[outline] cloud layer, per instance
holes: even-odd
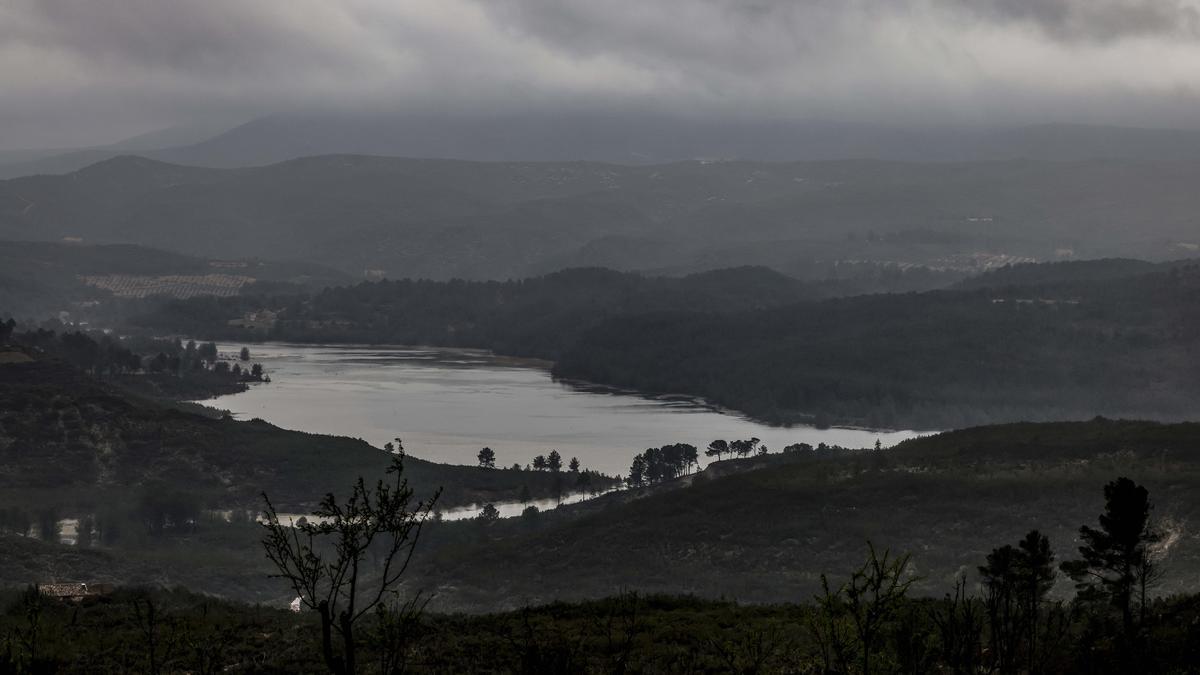
[[[705,117],[817,118],[899,125],[1000,125],[1060,121],[1196,127],[1200,82],[1200,0],[638,0],[23,0],[0,0],[0,148],[99,143],[161,126],[291,111],[366,110],[443,111],[464,115],[489,112],[638,110]]]

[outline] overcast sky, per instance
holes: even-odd
[[[1200,0],[0,0],[0,148],[63,147],[103,143],[174,124],[242,121],[267,113],[339,109],[516,113],[613,109],[710,117],[821,119],[894,125],[941,124],[997,126],[1059,121],[1200,128]]]

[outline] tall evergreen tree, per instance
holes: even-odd
[[[730,450],[728,442],[722,439],[718,439],[711,442],[708,446],[704,454],[709,457],[717,457],[718,461],[722,458],[722,456]]]
[[[1020,611],[1021,604],[1018,600],[1019,551],[1011,545],[1005,545],[993,550],[987,557],[985,565],[979,568],[984,592],[984,606],[987,614],[989,647],[993,669],[1002,672],[1011,672],[1017,659],[1018,641],[1022,635]]]
[[[1023,669],[1035,672],[1040,627],[1042,623],[1042,607],[1055,580],[1054,557],[1047,537],[1036,530],[1032,530],[1015,547],[1008,545],[995,549],[988,555],[986,564],[979,569],[985,593],[984,601],[989,627],[989,650],[994,668],[1002,673]]]
[[[479,466],[485,468],[495,468],[495,463],[496,459],[495,452],[489,447],[483,447],[478,453],[477,457]]]
[[[1124,476],[1104,486],[1105,512],[1099,516],[1100,529],[1082,525],[1079,532],[1082,545],[1078,548],[1081,559],[1063,562],[1062,570],[1074,579],[1083,600],[1107,599],[1120,613],[1127,643],[1132,643],[1145,612],[1148,587],[1158,579],[1161,571],[1151,549],[1163,536],[1151,523],[1152,503],[1147,489]]]
[[[646,464],[643,455],[639,454],[634,459],[631,465],[627,482],[630,487],[639,487],[645,484]]]
[[[1031,530],[1018,545],[1021,554],[1018,580],[1020,587],[1018,592],[1025,620],[1027,651],[1027,669],[1031,672],[1037,672],[1038,638],[1042,629],[1043,615],[1042,608],[1050,591],[1053,587],[1057,573],[1054,564],[1055,557],[1048,538],[1037,530]]]

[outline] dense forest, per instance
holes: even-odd
[[[592,329],[557,361],[555,375],[650,391],[694,394],[768,420],[858,424],[876,427],[944,428],[1022,420],[1078,419],[1097,415],[1184,420],[1200,401],[1196,339],[1200,332],[1200,265],[1174,265],[1148,273],[1108,279],[840,299],[721,315],[674,312],[615,318]]]
[[[53,360],[60,361],[110,386],[165,402],[177,402],[245,391],[248,383],[269,381],[269,376],[260,364],[251,362],[249,349],[244,347],[237,356],[222,359],[214,342],[197,344],[194,340],[164,339],[142,336],[119,338],[101,331],[61,330],[21,327],[12,319],[0,323],[0,346],[10,344],[9,359],[16,363],[31,360]]]
[[[764,268],[741,268],[702,273],[680,278],[650,277],[596,268],[567,270],[531,279],[504,282],[434,281],[409,280],[376,282],[327,289],[311,295],[192,299],[167,303],[130,321],[134,327],[206,335],[313,342],[420,344],[491,349],[501,354],[554,359],[580,338],[583,331],[607,318],[665,310],[710,312],[769,307],[821,296],[821,289]],[[269,324],[243,327],[242,316],[265,309],[273,315]]]

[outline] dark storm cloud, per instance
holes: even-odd
[[[458,113],[622,109],[694,115],[776,118],[817,117],[900,124],[1004,124],[1068,119],[1150,125],[1190,124],[1200,77],[1197,6],[1190,0],[500,0],[0,0],[0,147],[74,144],[107,140],[182,121],[245,118],[271,112],[326,110],[428,110]]]
[[[1149,36],[1193,40],[1200,34],[1200,18],[1195,7],[1180,0],[969,0],[961,1],[947,0],[948,6],[975,13],[987,20],[1003,20],[1032,24],[1053,38],[1068,41],[1110,41],[1124,38]]]

